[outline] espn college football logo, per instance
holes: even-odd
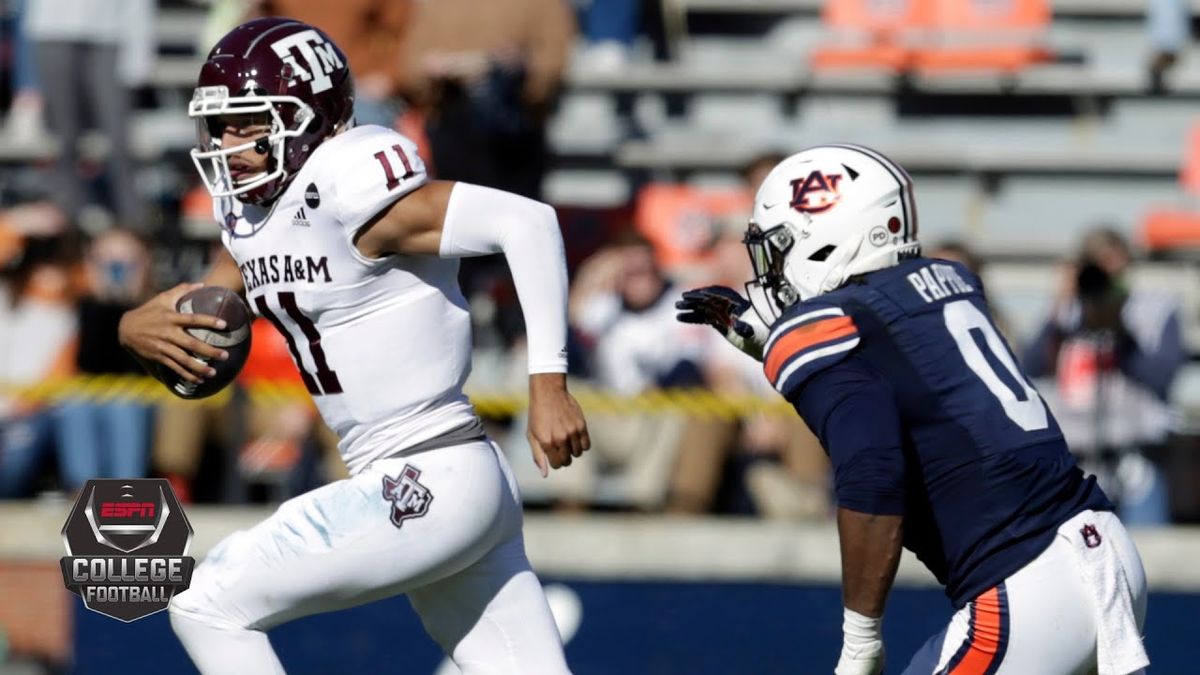
[[[60,561],[66,587],[81,598],[88,609],[127,622],[164,610],[175,593],[188,588],[195,559],[186,555],[193,531],[167,481],[162,479],[133,480],[89,480],[81,492],[62,530],[67,553]]]

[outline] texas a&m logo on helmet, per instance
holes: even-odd
[[[280,74],[288,83],[289,88],[294,86],[299,82],[309,83],[312,93],[316,94],[330,89],[333,85],[330,75],[340,69],[344,68],[345,64],[337,48],[314,29],[308,29],[287,36],[270,44],[273,50],[285,62]],[[297,54],[303,62],[297,60]]]

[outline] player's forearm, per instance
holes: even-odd
[[[563,242],[554,210],[548,205],[513,194],[458,182],[454,188],[443,223],[440,253],[443,257],[456,257],[503,252],[509,266],[525,320],[528,349],[529,373],[565,373],[567,368],[566,342],[567,332],[567,277]]]
[[[902,517],[869,514],[839,507],[837,517],[841,546],[844,606],[865,616],[877,618],[883,615],[887,596],[893,583],[900,556],[902,541]]]

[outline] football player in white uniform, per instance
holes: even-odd
[[[520,497],[504,457],[486,435],[462,387],[470,368],[471,335],[467,305],[455,281],[459,257],[503,253],[509,263],[527,324],[530,380],[530,444],[541,472],[569,464],[590,446],[585,421],[566,385],[566,275],[562,240],[553,208],[519,196],[473,185],[429,180],[412,141],[387,128],[352,124],[353,84],[344,55],[320,29],[291,20],[270,17],[240,25],[208,54],[188,114],[198,122],[200,144],[192,155],[212,195],[226,250],[204,282],[235,289],[286,337],[302,378],[328,425],[337,432],[351,477],[285,502],[267,521],[222,540],[195,571],[190,589],[173,599],[170,623],[202,673],[284,672],[264,631],[296,617],[348,607],[402,593],[407,594],[427,630],[464,673],[554,674],[568,672],[555,623],[524,551]],[[193,285],[181,285],[126,314],[121,323],[121,342],[146,361],[165,365],[190,382],[214,373],[199,359],[222,359],[224,353],[187,335],[186,328],[221,327],[215,317],[179,314],[174,303]]]

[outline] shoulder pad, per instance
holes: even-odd
[[[323,190],[327,184],[335,196],[334,209],[339,221],[350,232],[355,231],[401,197],[426,183],[428,178],[424,163],[418,154],[416,144],[400,133],[376,125],[353,128],[333,140],[337,143],[331,148],[336,154],[321,159],[326,163],[321,172],[323,185],[317,185]]]
[[[772,386],[786,397],[795,392],[814,374],[845,358],[860,342],[859,331],[853,320],[840,306],[804,303],[782,317],[772,328],[764,348],[764,371]]]

